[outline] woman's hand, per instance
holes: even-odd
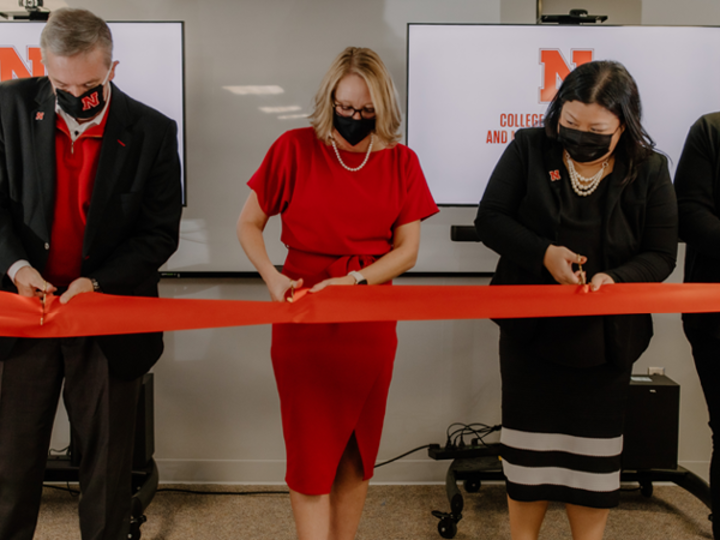
[[[272,279],[268,281],[267,285],[272,301],[279,302],[284,302],[287,298],[287,291],[294,287],[296,289],[302,287],[303,282],[302,278],[296,281],[292,280],[286,276],[278,272],[277,272]]]
[[[291,287],[300,288],[303,283],[302,279],[294,281],[278,272],[268,257],[263,237],[263,231],[269,218],[260,206],[256,193],[252,190],[239,217],[237,225],[237,234],[241,244],[251,262],[259,272],[268,287],[272,301],[279,302],[286,301],[287,292]]]
[[[549,245],[547,249],[543,261],[544,265],[548,270],[554,279],[560,284],[581,284],[583,280],[580,270],[574,271],[572,267],[573,264],[585,264],[588,258],[578,254],[562,246]]]
[[[349,275],[347,276],[327,279],[318,283],[308,291],[311,293],[315,293],[320,291],[328,286],[333,285],[355,285],[355,278]]]
[[[614,280],[608,275],[604,273],[598,273],[593,276],[590,285],[590,289],[594,292],[599,290],[602,285],[615,284]]]

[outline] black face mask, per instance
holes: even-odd
[[[86,119],[91,118],[99,113],[105,105],[103,85],[98,85],[78,97],[74,96],[68,92],[60,89],[56,90],[57,99],[60,106],[67,114],[77,119]]]
[[[355,146],[367,137],[375,128],[376,118],[368,119],[362,119],[356,120],[351,117],[342,117],[335,112],[334,115],[333,125],[338,132],[351,146]]]
[[[613,135],[600,134],[568,128],[559,124],[559,133],[558,140],[563,146],[573,160],[580,163],[595,161],[608,153]]]
[[[60,89],[56,89],[56,94],[58,103],[63,110],[69,115],[77,119],[86,119],[91,118],[96,115],[102,110],[106,103],[104,96],[104,86],[112,70],[112,66],[102,83],[77,97],[66,91]]]

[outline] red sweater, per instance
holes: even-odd
[[[54,214],[51,236],[49,256],[44,275],[51,284],[60,287],[66,286],[79,277],[81,272],[83,242],[88,213],[101,150],[102,138],[108,116],[107,112],[100,125],[89,128],[73,143],[66,123],[60,115],[56,115],[55,153],[56,173],[56,184]]]

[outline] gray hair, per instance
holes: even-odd
[[[41,34],[40,42],[42,54],[44,61],[48,50],[57,56],[71,57],[81,53],[87,53],[99,46],[104,52],[105,61],[108,67],[112,64],[112,55],[113,45],[111,32],[105,21],[86,9],[76,8],[62,8],[52,12]]]

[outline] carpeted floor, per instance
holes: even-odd
[[[146,512],[148,520],[142,528],[142,540],[290,540],[296,538],[288,495],[235,496],[193,495],[168,492],[159,492]],[[657,540],[712,539],[707,508],[690,494],[676,486],[656,486],[652,498],[645,498],[637,490],[622,493],[620,507],[611,511],[605,539]],[[357,540],[441,540],[437,530],[438,520],[430,514],[432,510],[449,511],[444,486],[371,486]],[[510,539],[504,485],[483,485],[479,493],[465,495],[465,509],[462,520],[458,524],[457,540]],[[79,540],[76,509],[78,500],[68,493],[45,488],[36,540]],[[540,538],[546,540],[571,540],[569,528],[562,505],[551,505]],[[160,486],[216,491],[278,490],[278,487],[234,486],[193,486]]]

